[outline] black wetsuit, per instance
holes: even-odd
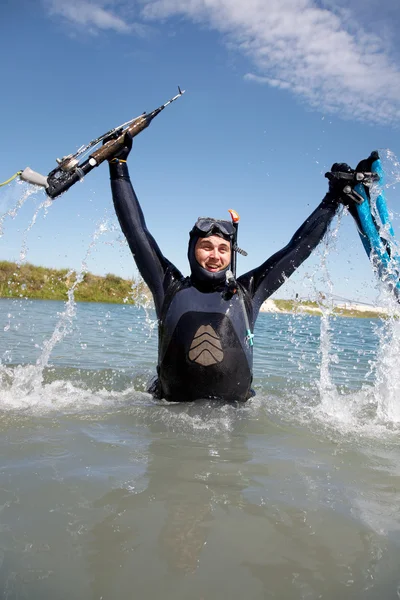
[[[157,385],[150,390],[154,395],[173,401],[190,401],[207,398],[218,398],[229,402],[244,401],[251,397],[253,350],[246,338],[246,322],[244,310],[252,332],[262,303],[302,264],[322,239],[338,207],[338,203],[334,195],[328,193],[317,208],[296,232],[287,246],[280,250],[258,267],[236,278],[240,293],[229,294],[225,285],[208,284],[196,280],[194,276],[185,278],[175,266],[163,256],[156,242],[147,229],[142,211],[130,181],[126,164],[110,165],[112,194],[116,213],[140,273],[153,295],[156,313],[159,320],[159,338],[158,375]]]

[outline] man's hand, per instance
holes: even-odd
[[[123,140],[123,146],[116,150],[115,154],[109,160],[109,162],[126,161],[132,148],[132,144],[133,140],[131,135],[129,132],[125,132]],[[116,139],[123,134],[117,132],[105,139],[104,138],[103,145],[112,140]]]
[[[373,162],[374,162],[379,159],[379,152],[375,151],[371,153],[371,154],[368,158],[363,160],[359,162],[356,168],[356,172],[359,173],[363,172],[366,173],[370,173],[371,171]]]
[[[363,185],[367,196],[369,199],[369,189],[373,182],[379,179],[377,175],[371,172],[373,162],[379,158],[378,152],[373,152],[368,159],[363,159],[354,171],[347,163],[333,163],[331,171],[325,174],[329,181],[329,191],[336,197],[337,201],[347,206],[349,206],[355,203],[360,204],[364,201],[363,196],[353,189],[359,184]]]
[[[355,191],[352,188],[356,185],[355,176],[355,171],[346,163],[334,163],[331,168],[330,172],[325,173],[325,177],[329,180],[329,190],[335,197],[337,201],[347,206],[349,203],[349,192]]]

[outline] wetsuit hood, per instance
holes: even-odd
[[[218,272],[210,272],[202,267],[197,261],[195,257],[195,247],[199,238],[209,237],[213,235],[216,235],[230,242],[231,246],[231,251],[233,251],[232,242],[235,232],[234,228],[231,222],[222,220],[218,220],[206,217],[202,217],[198,219],[190,232],[190,236],[188,250],[188,257],[191,270],[191,278],[194,283],[198,283],[203,287],[205,286],[214,289],[224,284],[226,280],[226,272],[230,269],[230,265]]]

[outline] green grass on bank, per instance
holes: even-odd
[[[0,297],[7,298],[22,298],[52,300],[62,300],[66,301],[68,297],[67,293],[76,281],[76,273],[68,275],[69,271],[65,269],[52,269],[32,265],[28,263],[19,266],[15,263],[6,261],[0,261]],[[137,298],[149,294],[146,286],[141,282],[137,284],[132,280],[127,280],[112,274],[108,274],[104,277],[97,276],[90,273],[85,273],[83,281],[78,284],[74,293],[75,301],[115,303],[125,303],[134,304]]]

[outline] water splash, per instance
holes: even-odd
[[[15,219],[20,210],[30,196],[37,193],[40,189],[35,186],[19,183],[15,185],[23,185],[25,189],[22,194],[20,194],[18,199],[12,208],[11,208],[0,216],[0,237],[4,236],[3,227],[4,221],[8,218]]]
[[[380,336],[380,346],[377,355],[375,371],[376,382],[374,388],[374,395],[377,407],[376,412],[377,420],[390,426],[394,424],[400,424],[400,380],[398,368],[400,352],[400,323],[398,319],[389,319],[381,331]]]
[[[399,278],[399,259],[400,255],[398,242],[394,238],[391,228],[383,224],[376,206],[376,201],[382,190],[382,184],[373,186],[371,190],[371,205],[379,230],[380,236],[388,241],[391,249],[391,260],[388,267],[388,274],[383,281],[378,280],[378,302],[386,311],[388,318],[378,333],[379,337],[379,347],[375,361],[371,367],[375,372],[374,396],[376,404],[376,421],[385,423],[389,426],[400,423],[400,379],[398,375],[398,362],[400,354],[400,308],[398,299],[393,292],[393,282],[397,282]],[[400,182],[400,164],[393,152],[389,150],[379,150],[384,169],[385,177],[383,188],[393,187]],[[391,221],[395,216],[393,212],[389,210]]]
[[[49,197],[41,203],[35,211],[32,219],[30,223],[24,232],[21,251],[20,252],[19,260],[16,262],[19,266],[25,261],[28,249],[27,245],[27,241],[28,235],[32,228],[35,224],[38,216],[40,212],[44,209],[44,215],[48,214],[47,213],[47,209],[52,205],[52,201]]]
[[[72,331],[73,323],[77,308],[74,296],[75,291],[84,278],[87,268],[87,261],[100,236],[109,230],[107,221],[103,221],[97,227],[92,237],[79,271],[70,270],[66,278],[75,278],[67,291],[68,300],[65,305],[65,310],[58,314],[58,321],[50,338],[44,341],[42,352],[35,364],[26,366],[18,365],[14,370],[0,363],[0,380],[4,384],[9,382],[9,397],[23,407],[25,399],[29,406],[36,403],[33,399],[43,397],[44,393],[43,373],[48,364],[52,352],[55,346],[60,342]],[[34,225],[38,213],[47,203],[42,203],[35,213],[28,230]]]
[[[377,286],[379,294],[378,302],[389,317],[375,329],[379,342],[375,359],[370,362],[370,367],[366,379],[372,374],[375,378],[372,385],[363,385],[358,393],[345,393],[336,387],[331,378],[331,366],[338,361],[338,357],[332,351],[331,335],[329,321],[329,312],[321,305],[323,315],[321,319],[320,342],[321,365],[319,386],[320,394],[320,404],[314,414],[324,422],[337,425],[339,428],[354,431],[381,434],[382,429],[397,429],[400,419],[400,379],[398,375],[398,358],[400,354],[400,309],[399,304],[393,293],[393,286],[388,285],[388,277],[383,280],[378,280]],[[398,279],[398,264],[396,258],[398,247],[388,227],[381,222],[376,205],[376,199],[380,192],[379,186],[375,186],[371,190],[371,208],[380,229],[380,236],[390,242],[391,247],[396,249],[389,267],[389,277],[391,281]],[[387,160],[392,161],[393,168],[388,170],[390,177],[386,187],[400,181],[400,165],[390,151],[385,154]],[[325,268],[327,253],[331,243],[328,239],[323,258],[323,263]],[[326,279],[331,291],[329,276],[326,269]]]
[[[385,182],[384,187],[387,189],[394,187],[399,184],[400,180],[400,162],[394,152],[389,149],[379,149],[379,153],[382,166],[383,170],[385,174]]]
[[[67,275],[67,279],[75,275],[74,281],[67,291],[68,299],[66,303],[65,310],[59,314],[59,320],[50,339],[46,341],[43,346],[43,350],[41,355],[37,360],[36,364],[41,374],[45,366],[47,366],[51,353],[56,344],[60,342],[64,337],[70,333],[76,312],[76,304],[74,296],[75,291],[84,278],[84,274],[88,272],[87,261],[100,236],[108,231],[108,221],[103,221],[97,227],[92,237],[79,271],[70,270]]]
[[[145,314],[145,326],[148,333],[146,341],[151,338],[154,331],[158,325],[158,320],[151,317],[151,315],[154,310],[154,303],[152,298],[149,294],[147,288],[138,272],[132,282],[130,297],[134,304],[142,309]],[[128,301],[127,297],[124,301]]]
[[[330,326],[330,318],[332,314],[333,306],[333,285],[329,273],[327,260],[329,253],[334,250],[341,221],[342,212],[341,212],[335,226],[329,230],[323,241],[322,248],[322,266],[323,278],[325,282],[325,294],[319,293],[317,297],[319,307],[322,313],[320,324],[320,347],[319,351],[321,358],[319,386],[321,406],[325,410],[331,411],[334,404],[336,404],[337,394],[337,390],[332,380],[330,369],[331,364],[339,362],[337,355],[332,353],[332,346]]]
[[[94,392],[68,380],[59,379],[46,384],[42,384],[42,374],[35,365],[19,365],[13,368],[0,365],[1,407],[1,411],[40,415],[44,415],[58,412],[78,414],[83,413],[87,414],[92,409],[107,411],[111,409],[115,410],[119,406],[128,404],[144,406],[143,400],[148,400],[148,395],[141,392],[137,392],[133,387],[129,387],[123,391],[111,391],[103,389]],[[96,418],[100,419],[97,411]]]

